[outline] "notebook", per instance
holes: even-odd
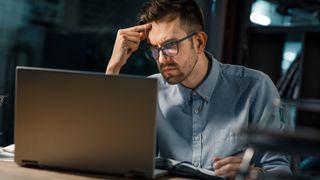
[[[167,172],[155,170],[156,115],[157,87],[157,80],[155,79],[133,76],[108,76],[102,73],[94,73],[77,71],[24,67],[17,67],[16,72],[15,135],[15,162],[21,166],[25,166],[82,171],[124,176],[138,176],[146,178],[154,178]]]

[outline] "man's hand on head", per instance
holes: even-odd
[[[118,30],[114,46],[112,55],[107,67],[106,72],[106,74],[119,74],[121,67],[126,64],[127,60],[131,55],[131,54],[137,50],[139,46],[141,41],[145,40],[147,37],[147,33],[151,28],[151,24],[145,24],[141,25],[135,26],[129,28],[123,29]]]

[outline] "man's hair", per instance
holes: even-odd
[[[169,22],[174,20],[179,17],[182,26],[188,33],[200,31],[204,31],[204,24],[203,15],[201,10],[197,3],[193,0],[148,0],[143,6],[138,17],[138,23],[139,25],[152,22],[153,21],[160,21],[164,20]]]

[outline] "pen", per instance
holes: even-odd
[[[241,149],[241,150],[234,153],[228,156],[235,156],[240,154],[244,152],[245,151],[245,147],[244,149]],[[214,171],[214,166],[213,168],[214,161],[206,168],[209,170]]]

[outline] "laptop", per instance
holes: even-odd
[[[100,73],[40,68],[22,67],[17,67],[16,72],[15,123],[15,162],[22,166],[27,166],[99,173],[124,176],[137,176],[147,178],[155,178],[168,172],[155,169],[156,123],[157,80],[135,76],[113,76]]]

